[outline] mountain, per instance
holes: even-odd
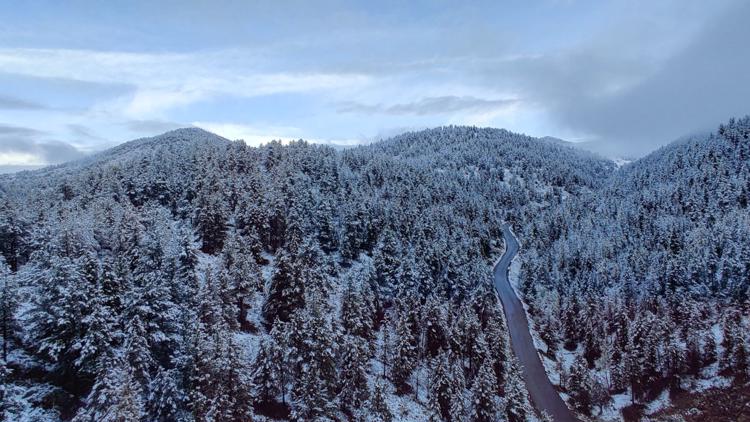
[[[608,386],[613,391],[629,390],[637,406],[669,389],[672,393],[695,390],[697,385],[721,376],[732,376],[742,381],[747,371],[748,320],[746,307],[750,293],[750,214],[748,207],[750,188],[750,117],[723,124],[714,134],[686,137],[616,171],[603,188],[540,214],[526,229],[528,252],[522,257],[521,284],[539,327],[540,335],[558,361],[571,361],[564,350],[575,351],[593,375],[583,384]],[[581,408],[590,408],[591,403],[580,403]]]
[[[113,411],[125,418],[139,415],[148,420],[244,420],[251,417],[291,417],[306,420],[404,412],[414,421],[451,413],[498,415],[500,398],[522,420],[533,413],[520,374],[510,355],[503,313],[490,287],[491,261],[501,253],[503,220],[524,221],[545,207],[599,187],[614,169],[612,163],[572,149],[501,130],[449,127],[408,134],[368,146],[342,150],[299,142],[251,147],[196,129],[179,129],[157,137],[137,140],[76,162],[0,178],[0,228],[5,316],[3,375],[9,388],[4,398],[12,418],[100,420]],[[426,394],[440,398],[427,404]]]
[[[3,335],[3,407],[11,420],[105,420],[113,414],[124,420],[390,420],[534,420],[534,410],[509,343],[509,327],[491,284],[493,264],[504,251],[504,225],[510,223],[522,246],[508,276],[523,294],[548,373],[581,418],[621,418],[654,408],[663,394],[699,394],[698,386],[734,384],[741,390],[747,357],[747,254],[748,118],[724,125],[716,134],[675,144],[624,167],[561,142],[534,138],[499,129],[453,126],[411,132],[374,144],[341,150],[302,142],[251,147],[194,128],[134,141],[70,164],[0,177],[0,270]],[[612,399],[619,407],[606,414]]]

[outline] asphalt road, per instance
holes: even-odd
[[[508,280],[508,272],[511,262],[518,252],[519,248],[518,242],[507,225],[503,229],[506,251],[495,265],[494,272],[494,284],[503,305],[511,340],[511,345],[516,356],[523,368],[523,375],[533,404],[540,411],[545,411],[557,422],[578,422],[550,382],[547,376],[530,334],[528,321],[522,304]]]

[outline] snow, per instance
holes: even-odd
[[[615,158],[611,161],[613,161],[617,167],[618,168],[619,168],[632,162],[633,160],[621,158]]]
[[[8,421],[27,422],[55,422],[61,420],[58,412],[51,410],[45,409],[39,404],[49,396],[60,390],[49,384],[40,384],[31,385],[21,384],[6,384],[6,400],[8,404],[6,416]]]
[[[612,402],[608,405],[603,407],[601,414],[597,415],[597,419],[606,422],[622,421],[622,417],[621,410],[631,404],[631,397],[629,391],[624,393],[612,395]]]
[[[711,376],[713,377],[695,380],[692,382],[692,386],[691,390],[695,392],[702,392],[714,388],[726,388],[732,385],[733,380],[731,378],[720,376]]]
[[[668,390],[664,390],[657,398],[646,405],[646,409],[645,414],[650,415],[656,413],[656,412],[665,408],[670,405],[669,392]]]

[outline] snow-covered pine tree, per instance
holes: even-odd
[[[248,375],[248,371],[243,361],[240,357],[237,345],[232,338],[233,334],[224,325],[207,330],[202,327],[196,335],[195,346],[192,360],[194,365],[189,381],[189,405],[195,422],[212,422],[225,421],[238,422],[251,421],[253,417],[252,400],[251,395],[252,387]]]
[[[149,421],[160,422],[183,421],[187,420],[186,408],[186,397],[181,385],[181,381],[180,372],[176,369],[166,369],[160,367],[153,378],[148,389],[148,394],[146,402],[146,413]]]
[[[338,377],[340,386],[339,399],[340,407],[346,412],[353,415],[359,409],[361,409],[370,397],[370,392],[368,386],[368,377],[367,370],[370,353],[369,348],[368,341],[361,337],[351,334],[345,334],[341,346],[340,368]]]
[[[394,339],[395,344],[393,350],[393,355],[390,375],[398,394],[407,394],[410,390],[409,379],[417,364],[417,349],[416,344],[417,340],[414,335],[414,331],[408,313],[410,312],[404,309],[398,313],[393,330],[395,334]]]
[[[282,248],[277,252],[275,261],[276,268],[271,280],[269,290],[263,305],[262,313],[267,330],[270,329],[275,321],[288,322],[293,312],[301,308],[305,305],[305,287],[300,278],[300,272],[286,248]]]
[[[499,404],[496,394],[497,388],[497,382],[490,362],[485,362],[480,368],[474,380],[471,390],[473,403],[472,414],[472,420],[478,422],[493,422],[498,420]]]
[[[212,175],[202,181],[202,185],[198,193],[196,200],[197,205],[195,209],[194,223],[202,242],[201,250],[206,253],[211,254],[215,253],[221,250],[226,236],[227,222],[227,212],[221,197],[223,190],[216,176]]]
[[[385,229],[382,233],[377,245],[373,253],[373,263],[381,297],[390,298],[394,293],[396,285],[398,272],[400,265],[399,257],[401,256],[401,247],[395,234],[392,229]]]
[[[8,395],[11,384],[10,379],[12,372],[10,368],[8,368],[6,360],[0,355],[0,421],[7,421],[8,411],[11,404]]]
[[[504,389],[505,395],[505,413],[509,422],[524,422],[528,420],[529,416],[533,414],[533,409],[529,401],[526,386],[524,382],[520,365],[515,356],[506,361],[506,367],[505,371],[506,377]]]
[[[17,328],[15,317],[15,313],[18,306],[18,302],[15,281],[10,272],[10,268],[6,264],[4,256],[0,256],[0,329],[2,336],[2,358],[3,362],[7,361],[11,337],[15,332]]]
[[[451,408],[453,397],[462,393],[455,388],[457,383],[452,379],[453,374],[449,359],[448,352],[445,351],[432,360],[431,365],[432,370],[429,382],[429,386],[430,406],[436,406],[441,419],[451,419]]]
[[[369,411],[370,413],[367,418],[368,422],[393,422],[393,415],[386,401],[384,386],[382,382],[376,381],[373,391],[373,393],[368,404]]]
[[[374,333],[374,317],[375,311],[365,297],[367,293],[363,284],[364,281],[360,279],[361,273],[359,272],[354,276],[359,278],[355,281],[347,279],[341,299],[341,313],[340,318],[342,327],[347,334],[356,335],[365,339],[372,340]]]
[[[300,367],[300,375],[294,379],[292,392],[293,396],[292,418],[296,420],[312,420],[319,418],[332,417],[336,407],[334,401],[338,385],[336,370],[336,355],[335,333],[330,318],[324,312],[326,306],[318,292],[312,291],[306,301],[306,306],[297,316],[302,323],[303,329],[303,339],[296,348],[294,356]]]
[[[579,356],[574,363],[571,369],[570,376],[567,383],[567,388],[569,392],[571,406],[580,412],[586,415],[590,415],[592,403],[591,390],[591,380],[587,370],[587,362]]]
[[[144,415],[143,392],[140,385],[135,379],[127,360],[117,357],[102,365],[101,371],[92,389],[84,401],[85,405],[80,409],[73,419],[74,422],[113,422],[140,421]]]

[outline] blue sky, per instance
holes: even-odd
[[[738,0],[591,1],[388,2],[185,1],[115,2],[83,1],[0,1],[0,165],[34,165],[61,162],[135,138],[154,135],[176,127],[197,126],[255,145],[273,139],[307,139],[315,142],[346,143],[366,142],[408,130],[450,124],[494,126],[534,135],[593,142],[611,155],[640,155],[691,131],[710,129],[731,116],[748,114],[750,3]]]

